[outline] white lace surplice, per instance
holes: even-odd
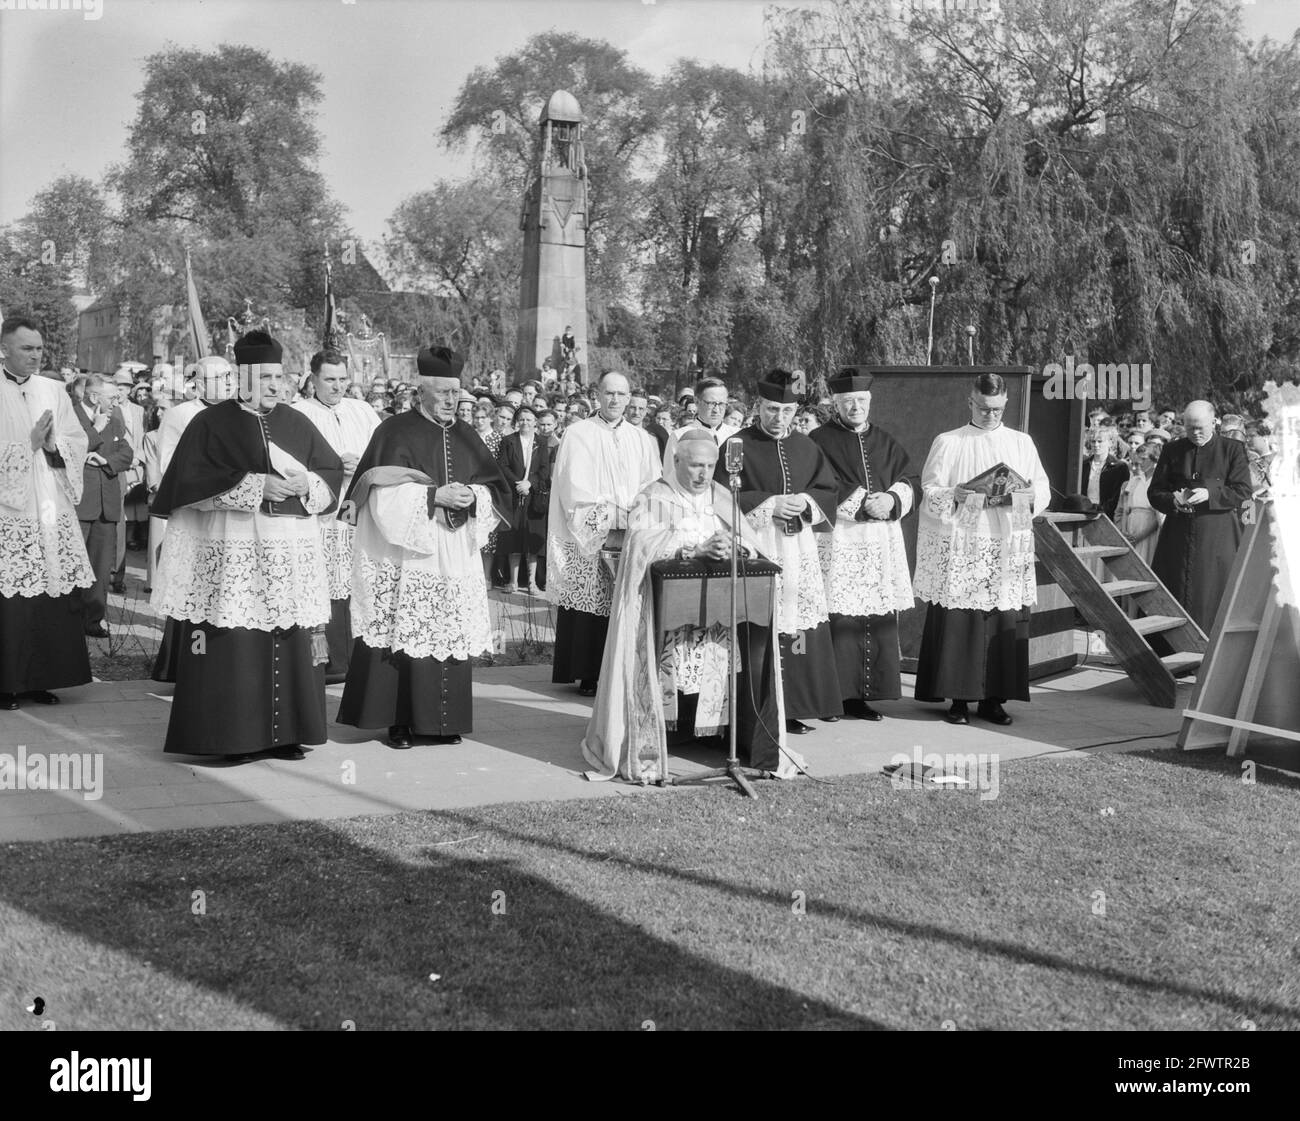
[[[901,504],[899,520],[854,521],[867,491],[860,486],[838,507],[835,526],[831,533],[817,535],[817,548],[825,580],[828,611],[838,614],[857,616],[885,615],[912,608],[914,600],[910,572],[900,521],[911,511],[913,499],[912,487],[905,483],[896,483],[888,491],[898,496]]]
[[[260,511],[266,474],[250,473],[227,493],[173,511],[169,518],[164,546],[155,577],[151,604],[161,615],[226,628],[244,628],[264,631],[329,623],[330,607],[316,517],[271,516]],[[271,444],[271,463],[305,472],[310,488],[302,503],[311,515],[330,506],[335,497],[323,480]]]
[[[371,406],[351,398],[344,398],[332,407],[326,406],[313,397],[294,402],[292,407],[307,417],[322,434],[333,450],[340,455],[351,454],[360,457],[364,452],[373,433],[379,424],[379,417]],[[348,599],[351,594],[353,566],[353,549],[354,527],[331,512],[320,517],[318,521],[329,584],[329,599],[334,600]],[[351,472],[345,472],[339,494],[346,494],[353,477]]]
[[[919,598],[944,607],[982,611],[1013,610],[1036,603],[1035,559],[1032,520],[1034,513],[1045,511],[1050,501],[1050,485],[1030,436],[1003,426],[990,431],[968,426],[936,436],[922,472],[923,499],[919,520],[914,594]],[[955,505],[954,489],[1002,461],[1031,483],[1034,495],[1016,495],[1012,506],[986,507],[982,495],[970,495],[960,508]]]
[[[81,496],[88,442],[62,382],[33,375],[21,387],[0,374],[0,597],[60,596],[94,581],[74,506]],[[43,450],[32,448],[31,431],[47,409],[53,414],[55,442],[65,466],[52,468]]]
[[[352,617],[354,633],[372,648],[399,650],[414,658],[463,659],[492,651],[492,630],[480,551],[498,522],[489,489],[479,484],[470,485],[476,499],[475,514],[455,530],[448,527],[445,510],[428,517],[428,486],[410,482],[371,488],[365,504],[359,509],[354,546]]]
[[[747,514],[746,519],[757,540],[761,553],[781,566],[781,573],[774,578],[779,633],[790,635],[816,627],[829,619],[826,597],[826,587],[816,540],[810,524],[825,522],[825,514],[810,500],[813,523],[802,525],[798,534],[788,535],[777,531],[773,521],[774,496],[765,500]]]
[[[547,597],[555,605],[596,615],[609,615],[614,583],[607,566],[600,560],[600,551],[610,531],[626,529],[627,516],[639,492],[662,474],[656,442],[644,429],[624,422],[612,426],[597,416],[578,422],[566,429],[555,460],[548,520]]]

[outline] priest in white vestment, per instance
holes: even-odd
[[[82,619],[80,590],[95,584],[75,506],[82,494],[88,440],[62,382],[39,376],[44,342],[37,323],[24,317],[10,317],[0,329],[4,366],[0,382],[0,709],[18,709],[21,698],[44,704],[59,703],[53,690],[89,683],[91,676]]]
[[[379,417],[369,405],[346,395],[350,381],[345,358],[333,349],[317,352],[311,359],[309,379],[314,395],[300,398],[292,406],[311,421],[342,460],[344,472],[343,494],[350,485],[357,465],[379,423]],[[351,596],[354,528],[349,522],[332,513],[318,518],[327,572],[332,617],[326,631],[330,653],[325,673],[326,684],[341,682],[346,678],[353,638],[349,606]]]
[[[747,752],[751,764],[785,778],[795,775],[803,762],[786,748],[779,658],[776,653],[774,615],[738,627],[741,667],[730,667],[728,625],[680,626],[661,638],[654,614],[651,564],[665,559],[721,561],[730,557],[731,499],[726,488],[713,480],[719,447],[706,429],[681,433],[672,467],[639,494],[632,508],[618,574],[597,696],[582,747],[591,780],[618,778],[646,784],[667,779],[667,749],[670,733],[682,740],[720,736],[728,731],[730,687],[737,686],[738,749]],[[738,531],[744,557],[759,557],[757,537],[742,516]]]
[[[621,373],[605,373],[597,387],[599,409],[595,416],[568,425],[554,463],[548,525],[547,596],[558,607],[552,682],[561,683],[579,682],[579,694],[594,697],[607,632],[614,579],[601,553],[621,549],[629,512],[639,492],[663,473],[656,442],[644,429],[623,419],[630,397],[630,384]]]
[[[1051,487],[1031,438],[1002,424],[1007,398],[1005,381],[996,373],[976,377],[969,401],[971,423],[935,437],[921,475],[923,496],[918,531],[914,594],[929,604],[919,652],[915,696],[920,701],[952,701],[945,719],[954,724],[969,724],[968,701],[978,702],[978,716],[1000,726],[1013,722],[1002,706],[1007,699],[1028,700],[1028,608],[1036,602],[1033,516],[1048,510]],[[985,495],[965,489],[964,484],[1003,463],[1029,482],[1013,492],[1010,505],[989,505]]]

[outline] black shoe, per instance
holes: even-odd
[[[43,690],[29,692],[23,695],[38,703],[45,705],[56,705],[60,703],[60,698],[53,693]]]
[[[580,696],[589,697],[595,697],[597,690],[597,681],[584,678],[579,684],[577,691]]]
[[[101,623],[93,626],[89,626],[85,628],[85,636],[103,639],[109,638],[110,634],[107,628]]]
[[[883,715],[874,709],[868,704],[858,699],[844,701],[845,715],[858,719],[873,721],[883,721]]]
[[[793,734],[806,734],[815,730],[812,727],[796,719],[788,719],[786,723],[787,732]]]
[[[429,737],[431,743],[441,745],[453,745],[462,743],[462,737],[458,733],[449,735],[433,736]]]
[[[17,694],[11,693],[0,693],[0,710],[9,711],[16,710],[20,707]]]
[[[999,726],[1011,725],[1014,721],[1005,711],[1000,703],[995,701],[981,701],[977,708],[977,715],[981,718]]]
[[[944,718],[948,723],[958,725],[970,725],[966,701],[953,701],[951,706]]]
[[[841,716],[829,716],[827,717],[818,718],[821,722],[830,723],[840,722]]]
[[[388,741],[389,746],[395,749],[408,749],[412,747],[413,740],[410,728],[406,726],[391,726],[389,730]]]
[[[271,749],[270,753],[273,757],[288,760],[302,760],[306,758],[306,754],[299,745],[284,745]]]
[[[124,582],[113,582],[110,586],[111,591],[116,594],[125,594],[126,590]]]

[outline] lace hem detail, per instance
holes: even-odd
[[[837,506],[837,524],[853,521],[867,493],[865,488],[858,487],[842,502]],[[826,543],[819,541],[819,549]]]
[[[0,505],[22,508],[27,495],[31,466],[31,454],[29,445],[19,442],[7,442],[0,445]]]
[[[61,596],[79,587],[91,587],[94,582],[78,521],[71,514],[60,514],[51,526],[34,517],[0,515],[0,597]]]
[[[553,537],[551,541],[552,548],[548,558],[548,587],[553,589],[552,601],[556,606],[602,616],[609,616],[613,595],[613,579],[608,568],[598,555],[590,556],[584,554],[576,543],[558,540]]]
[[[837,528],[832,535],[821,535],[818,541],[819,558],[825,578],[828,609],[838,614],[861,616],[886,614],[909,609],[915,604],[905,549],[898,522],[874,522]]]
[[[331,600],[347,599],[351,594],[354,528],[346,523],[334,520],[329,516],[323,516],[320,523],[322,551],[327,575],[328,593]]]
[[[1033,531],[1017,530],[1006,539],[984,535],[955,534],[949,539],[922,528],[917,549],[917,566],[913,589],[918,598],[948,608],[985,611],[1017,609],[1037,603]]]
[[[573,536],[578,547],[585,554],[596,554],[607,537],[612,526],[614,509],[611,504],[602,502],[589,507],[573,529]]]
[[[471,531],[474,535],[474,547],[481,551],[496,533],[498,518],[492,503],[492,496],[487,487],[481,484],[470,484],[476,499],[475,516],[471,521]]]
[[[194,622],[206,622],[218,627],[263,630],[301,626],[313,627],[330,621],[330,605],[318,533],[271,541],[241,540],[213,540],[196,535],[173,523],[168,527],[152,603],[160,614]]]
[[[65,464],[65,468],[53,468],[53,473],[60,488],[75,506],[81,501],[84,483],[84,462],[86,457],[85,444],[83,443],[78,454],[71,443],[61,439],[56,441],[56,447]]]
[[[955,496],[955,487],[927,487],[924,492],[923,504],[926,512],[935,518],[946,523],[953,521]]]
[[[309,473],[309,486],[308,493],[303,500],[304,508],[308,513],[317,514],[326,509],[331,505],[334,499],[333,493],[321,478],[313,473]]]
[[[213,498],[213,507],[218,510],[239,511],[254,513],[259,509],[262,500],[265,483],[265,475],[250,473],[238,484],[230,490]],[[188,620],[193,617],[181,615],[177,617]]]
[[[452,578],[412,564],[400,565],[390,561],[377,561],[363,555],[359,559],[357,587],[352,600],[353,630],[369,647],[403,652],[413,658],[463,659],[493,651],[494,645],[487,596],[481,573]]]
[[[772,499],[768,499],[744,516],[751,528],[759,532],[772,524],[774,503]]]

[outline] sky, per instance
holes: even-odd
[[[0,0],[0,226],[26,214],[33,195],[61,174],[76,173],[96,181],[110,165],[123,159],[145,57],[170,45],[202,49],[234,41],[260,47],[276,58],[306,63],[321,71],[323,98],[317,123],[324,143],[320,168],[354,229],[365,241],[376,241],[387,231],[386,221],[402,200],[444,178],[460,178],[467,172],[467,159],[444,150],[436,137],[462,83],[472,70],[519,48],[531,35],[553,29],[605,40],[625,50],[633,64],[660,75],[683,57],[745,69],[760,65],[765,4],[752,0],[281,0],[64,0],[92,10],[27,10],[26,3],[59,4],[61,0]],[[1252,38],[1288,39],[1300,25],[1300,0],[1243,0],[1243,26]]]

